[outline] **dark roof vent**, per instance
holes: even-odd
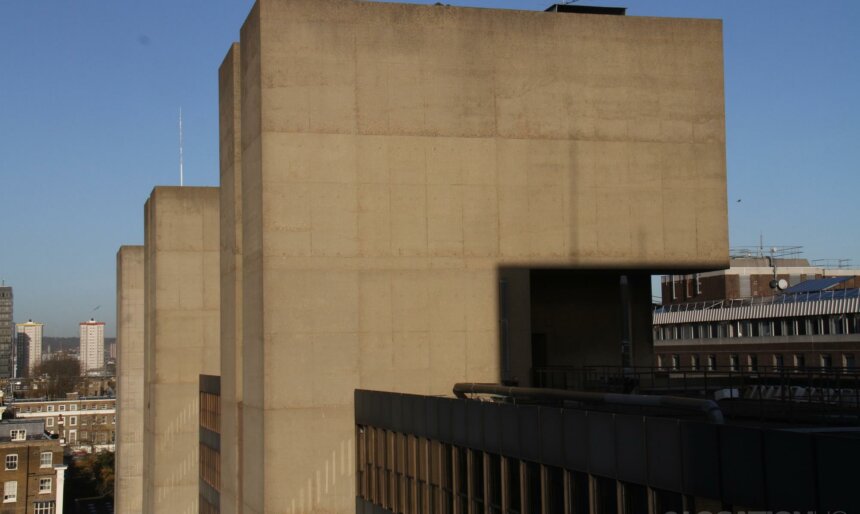
[[[568,4],[560,4],[556,3],[546,9],[546,12],[555,12],[566,13],[587,14],[610,15],[618,15],[622,16],[626,14],[626,8],[622,7],[608,7],[592,6]]]

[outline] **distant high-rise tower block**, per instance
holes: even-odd
[[[40,364],[42,360],[42,340],[44,324],[30,321],[17,324],[17,335],[18,339],[17,348],[17,376],[31,376],[36,366]]]
[[[117,401],[115,505],[116,512],[138,514],[142,512],[144,406],[143,402],[144,330],[144,246],[122,246],[117,254],[117,340],[114,346],[118,348],[117,369]]]
[[[0,286],[0,379],[13,377],[14,364],[13,360],[14,350],[14,345],[16,338],[16,333],[14,324],[13,293],[12,287],[8,286]]]
[[[650,274],[656,271],[724,268],[728,263],[722,42],[721,21],[482,9],[335,0],[258,0],[241,30],[239,67],[224,61],[221,85],[222,157],[241,151],[241,331],[241,441],[241,512],[348,512],[356,509],[350,456],[354,439],[353,392],[357,387],[427,394],[447,393],[454,382],[514,380],[528,386],[534,363],[650,365]],[[228,88],[239,89],[239,122]],[[239,81],[223,80],[225,68],[240,74]],[[222,447],[224,463],[234,454]]]
[[[104,367],[104,333],[105,323],[96,321],[92,317],[89,321],[80,323],[79,359],[82,373],[92,370],[100,369]]]
[[[144,414],[143,511],[147,513],[197,513],[198,507],[199,375],[219,375],[219,192],[217,188],[177,187],[155,187],[145,206],[144,295]]]

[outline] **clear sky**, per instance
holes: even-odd
[[[182,106],[185,126],[185,168],[187,185],[218,185],[217,68],[253,3],[248,0],[85,0],[0,0],[0,278],[15,288],[15,319],[45,321],[47,336],[76,336],[78,323],[92,316],[107,322],[108,336],[115,333],[115,252],[121,244],[142,244],[144,201],[154,185],[178,183],[178,109]],[[805,245],[808,258],[851,258],[860,265],[860,164],[860,2],[853,0],[817,2],[792,0],[619,0],[615,2],[581,0],[583,4],[627,6],[629,15],[722,18],[724,22],[730,244],[755,245],[763,232],[766,245]],[[446,0],[453,5],[543,10],[550,0]]]

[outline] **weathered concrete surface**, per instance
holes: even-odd
[[[352,469],[352,389],[359,387],[431,394],[448,392],[456,380],[495,381],[500,375],[499,270],[540,268],[656,270],[711,269],[727,266],[722,39],[720,21],[618,17],[371,3],[346,0],[259,0],[241,30],[241,106],[243,349],[243,512],[351,512],[354,508]],[[529,313],[519,313],[515,337],[530,337]],[[513,273],[517,290],[528,286],[528,275]]]
[[[145,311],[144,400],[145,404],[144,467],[144,513],[196,513],[198,509],[199,374],[220,374],[219,321],[220,316],[219,293],[219,188],[177,187],[155,187],[145,207]]]
[[[242,223],[241,124],[240,114],[241,89],[239,44],[233,44],[230,49],[219,71],[220,155],[220,197],[221,241],[220,258],[221,280],[221,443],[221,476],[220,509],[222,514],[241,513],[241,494],[240,467],[242,451],[241,444],[242,366]]]
[[[117,253],[117,295],[116,312],[117,348],[118,352],[116,368],[117,378],[117,403],[115,502],[116,511],[131,514],[142,513],[144,406],[144,246],[122,246]]]

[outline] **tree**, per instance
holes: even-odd
[[[43,361],[34,368],[34,376],[47,376],[47,381],[45,385],[46,389],[46,394],[50,397],[63,397],[68,393],[75,392],[81,380],[80,362],[75,358],[62,353],[47,360]]]

